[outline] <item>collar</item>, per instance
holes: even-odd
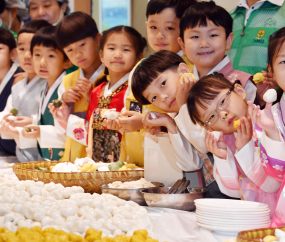
[[[123,77],[109,89],[109,81],[106,85],[104,91],[104,96],[105,98],[110,95],[111,95],[113,91],[114,91],[128,80],[129,76],[130,73],[128,73]]]
[[[55,90],[62,82],[63,78],[66,74],[66,71],[64,71],[57,79],[50,88],[47,93],[48,85],[47,83],[46,88],[45,88],[42,94],[42,102],[40,104],[42,103],[42,105],[40,109],[41,110],[41,114],[43,115],[50,99]]]
[[[0,94],[1,94],[3,90],[11,78],[12,78],[18,67],[15,63],[13,63],[10,69],[5,76],[0,85]]]
[[[261,0],[259,1],[252,6],[256,6],[254,7],[259,8],[263,3],[267,1],[273,4],[278,6],[282,6],[285,0]],[[247,2],[247,0],[240,0],[238,4],[237,3],[237,7],[232,11],[234,12],[236,11],[238,7],[242,7],[246,9],[249,9]]]
[[[221,62],[214,67],[207,75],[213,74],[214,72],[218,72],[224,68],[230,61],[230,59],[228,55],[226,55]],[[193,69],[193,73],[195,76],[197,80],[201,79],[199,77],[198,71],[196,67],[196,65],[194,65]]]
[[[89,81],[93,84],[104,70],[105,69],[105,65],[102,63],[98,68],[93,74],[90,78]],[[83,71],[80,67],[80,78],[85,78],[85,76]]]
[[[182,50],[181,50],[177,53],[180,57],[184,55],[182,54],[184,54]]]

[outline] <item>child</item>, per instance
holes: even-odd
[[[180,20],[185,10],[196,2],[196,0],[171,0],[167,1],[163,0],[150,0],[148,3],[146,13],[147,20],[146,23],[148,39],[148,43],[155,52],[162,50],[168,50],[178,54],[187,64],[189,69],[192,70],[193,65],[187,58],[185,54],[184,56],[178,42],[178,38],[180,35],[180,31],[179,26]]]
[[[21,127],[17,127],[17,124],[22,122],[13,122],[6,119],[2,120],[2,118],[6,115],[10,116],[10,110],[15,107],[18,111],[19,121],[21,120],[21,116],[29,116],[37,114],[41,92],[46,85],[46,81],[38,76],[36,74],[32,65],[32,58],[30,50],[31,48],[31,41],[36,31],[43,27],[50,26],[50,24],[44,20],[33,20],[26,23],[18,33],[17,48],[18,56],[18,60],[21,68],[27,73],[27,77],[16,84],[12,87],[12,92],[8,99],[5,109],[0,113],[0,117],[2,121],[2,129],[1,127],[2,138],[4,138],[4,132],[8,140],[14,137],[17,144],[16,151],[17,158],[20,162],[37,161],[39,156],[36,140],[25,140],[25,142],[20,143],[19,137],[23,128]],[[34,148],[24,148],[34,146]]]
[[[92,150],[93,155],[92,156],[93,160],[98,161],[108,162],[108,156],[114,153],[114,160],[118,160],[120,153],[120,139],[118,131],[110,130],[105,130],[103,124],[103,120],[100,114],[101,109],[110,109],[115,108],[119,113],[124,106],[125,93],[128,86],[128,81],[129,73],[134,66],[141,57],[141,55],[146,45],[146,41],[142,37],[135,29],[125,26],[117,26],[104,32],[100,44],[100,58],[105,65],[108,73],[108,75],[101,79],[91,93],[90,102],[86,118],[89,121],[92,115],[94,115],[94,122],[90,126],[94,129],[93,136],[88,139],[93,141]],[[56,110],[50,106],[55,118],[67,124],[66,134],[74,139],[74,136],[82,138],[77,141],[85,145],[86,145],[87,130],[84,124],[85,120],[74,115],[70,115],[66,106],[63,101],[63,107]],[[79,129],[80,127],[81,135],[78,134]],[[61,119],[60,117],[65,117]]]
[[[203,2],[197,3],[186,10],[180,22],[180,36],[178,40],[183,51],[187,56],[190,61],[194,63],[193,72],[197,80],[209,74],[216,72],[222,73],[226,78],[233,82],[238,79],[240,80],[247,93],[247,99],[253,101],[255,100],[256,94],[256,88],[252,81],[252,76],[247,73],[235,70],[234,70],[229,57],[224,53],[231,48],[232,41],[234,37],[232,31],[233,21],[229,13],[221,7],[216,5],[213,1],[210,2]],[[263,93],[261,93],[260,100],[262,100]]]
[[[188,95],[187,104],[190,117],[194,124],[198,124],[210,131],[219,131],[220,137],[216,139],[213,133],[207,132],[205,139],[205,143],[209,152],[213,153],[214,157],[214,169],[213,173],[221,191],[230,196],[244,199],[244,200],[260,202],[268,204],[272,216],[281,183],[264,172],[262,160],[266,155],[269,163],[277,158],[276,155],[265,151],[270,150],[283,144],[283,150],[285,147],[284,141],[280,135],[276,125],[268,122],[268,117],[264,115],[258,119],[258,124],[262,126],[254,128],[250,117],[249,112],[255,117],[255,113],[249,110],[246,101],[246,93],[237,80],[233,84],[224,78],[222,74],[215,74],[206,76],[199,80],[191,89]],[[259,157],[259,151],[258,146],[261,137],[261,143],[260,147],[262,158]],[[240,119],[240,124],[235,127],[234,122]],[[264,132],[257,132],[262,128]],[[248,102],[253,106],[252,102]],[[266,146],[266,149],[261,148]]]
[[[11,93],[11,88],[14,81],[14,74],[20,73],[20,69],[13,61],[17,58],[16,42],[13,36],[9,30],[0,27],[0,113],[4,110],[7,100]],[[14,140],[4,140],[0,137],[0,151],[8,153],[15,156],[15,149],[16,145]]]
[[[189,70],[180,57],[169,51],[160,51],[144,59],[134,72],[134,76],[132,82],[132,90],[135,97],[141,105],[146,105],[150,103],[165,112],[171,113],[172,116],[175,116],[174,120],[167,114],[155,113],[158,118],[152,119],[148,113],[143,121],[145,129],[152,134],[156,134],[161,130],[160,126],[167,126],[168,130],[176,130],[174,133],[168,132],[172,144],[174,149],[174,154],[177,160],[178,167],[185,171],[195,171],[201,168],[203,185],[209,190],[205,197],[224,198],[229,197],[221,193],[215,180],[212,173],[213,166],[206,153],[208,152],[205,145],[205,139],[206,129],[198,125],[193,124],[189,117],[187,106],[183,104],[186,103],[188,92],[195,81],[192,77],[183,77],[185,84],[181,79],[182,75],[189,72]],[[182,113],[189,122],[181,125],[178,119],[182,108],[186,108],[186,112]],[[170,128],[168,125],[175,126]]]
[[[274,119],[275,122],[283,139],[285,139],[285,97],[284,93],[285,87],[284,75],[285,53],[285,26],[270,36],[269,40],[268,49],[268,69],[271,74],[273,74],[273,78],[277,81],[278,86],[280,87],[278,91],[282,96],[279,103],[275,104],[272,108],[272,113],[273,114],[269,113],[271,120]],[[277,156],[275,160],[268,160],[264,166],[265,171],[271,176],[277,180],[282,182],[281,188],[278,197],[278,202],[276,207],[274,217],[271,226],[274,227],[279,227],[284,226],[285,222],[284,206],[285,202],[284,195],[285,190],[284,149],[281,145],[274,147],[274,154]],[[267,157],[263,154],[265,163]],[[279,161],[283,159],[283,162]]]
[[[31,50],[33,61],[33,66],[36,74],[47,81],[46,88],[42,91],[40,101],[39,110],[37,115],[33,117],[33,125],[27,125],[22,131],[23,137],[32,139],[37,138],[42,158],[46,160],[58,160],[63,154],[66,138],[65,131],[52,116],[47,106],[53,100],[58,99],[58,95],[57,93],[59,85],[60,85],[65,74],[65,69],[69,68],[70,63],[64,52],[57,47],[55,36],[55,27],[52,26],[41,28],[34,36],[31,45]]]
[[[64,77],[63,82],[60,86],[58,92],[59,97],[69,106],[71,114],[73,114],[82,118],[86,118],[86,114],[89,103],[91,90],[93,89],[97,80],[103,77],[105,67],[100,60],[99,54],[100,40],[101,36],[97,28],[95,21],[87,14],[80,12],[75,12],[65,17],[58,25],[56,30],[57,42],[64,51],[72,63],[80,68],[78,70]],[[65,153],[61,160],[68,161],[73,161],[77,158],[82,158],[86,157],[86,146],[77,142],[78,138],[73,139],[68,136],[65,147]]]

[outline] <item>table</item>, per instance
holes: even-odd
[[[195,212],[189,212],[177,210],[162,208],[155,208],[147,207],[149,217],[152,224],[152,231],[150,232],[150,236],[162,242],[164,241],[173,242],[223,242],[232,238],[236,236],[233,235],[223,235],[214,233],[206,229],[202,228],[196,224],[196,216]],[[0,172],[11,176],[13,180],[19,180],[14,173],[11,166],[6,166],[6,164],[19,163],[16,157],[10,156],[0,156]]]

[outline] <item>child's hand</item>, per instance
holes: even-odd
[[[68,121],[69,115],[70,117],[70,112],[68,107],[64,101],[62,101],[62,105],[58,108],[54,107],[53,103],[54,101],[53,102],[48,104],[49,111],[50,111],[53,116],[53,118],[57,120],[57,121],[62,123],[66,125]]]
[[[87,100],[90,100],[90,95],[93,88],[93,86],[91,82],[86,78],[78,78],[77,83],[76,81],[76,85],[79,89],[79,93]]]
[[[195,78],[188,76],[184,76],[184,82],[181,78],[180,80],[180,84],[176,97],[176,101],[178,105],[179,109],[186,103],[187,99],[188,92],[189,92],[192,87],[197,81]]]
[[[255,106],[252,102],[248,101],[248,111],[250,115],[253,120],[261,129],[265,131],[267,136],[272,139],[276,141],[280,141],[279,136],[279,132],[276,125],[274,121],[273,115],[271,109],[272,103],[266,103],[265,109],[261,111],[259,106]]]
[[[253,129],[252,124],[251,117],[246,118],[244,117],[240,119],[240,124],[238,124],[237,129],[237,133],[236,142],[235,144],[237,149],[240,150],[252,139],[253,133]]]
[[[112,120],[104,119],[103,122],[103,126],[107,128],[108,129],[113,130],[117,130],[117,132],[120,128],[121,130],[121,125],[120,127],[118,119],[114,120]]]
[[[65,92],[64,93],[62,96],[62,101],[66,102],[67,103],[74,103],[80,101],[80,100],[82,96],[83,95],[79,92],[80,90],[80,88],[76,86],[72,86],[74,87],[71,87]]]
[[[265,83],[271,86],[271,88],[276,89],[277,85],[277,81],[273,78],[273,74],[265,71],[262,71],[262,73],[265,78]]]
[[[132,132],[137,131],[143,128],[143,124],[142,121],[144,117],[144,115],[140,113],[133,111],[125,111],[125,112],[121,114],[118,118],[118,124],[122,129],[125,132]]]
[[[274,79],[272,74],[265,71],[262,71],[262,73],[264,76],[265,77],[265,81],[257,84],[257,95],[259,102],[260,106],[263,106],[265,103],[264,99],[263,101],[263,96],[268,89],[276,89],[277,85],[277,81]]]
[[[14,77],[15,78],[13,84],[13,86],[20,81],[27,77],[29,75],[25,72],[21,72],[21,73],[14,74],[13,78]]]
[[[32,120],[33,121],[31,117],[21,116],[17,116],[17,120],[13,121],[9,121],[9,124],[13,127],[24,127],[30,124],[32,124]]]
[[[143,121],[143,125],[147,133],[148,132],[151,134],[156,134],[160,132],[161,131],[161,127],[163,126],[167,127],[168,131],[173,134],[175,134],[177,133],[176,124],[175,122],[168,114],[155,112],[151,111],[153,112],[148,112],[146,116],[144,117]],[[153,113],[156,115],[156,119],[152,119],[151,117],[151,113]]]
[[[40,127],[37,125],[29,125],[25,127],[22,131],[22,133],[23,137],[32,139],[39,138],[40,136]],[[30,129],[31,130],[33,131],[27,132],[26,128]]]
[[[19,138],[19,133],[17,129],[10,125],[8,120],[4,119],[3,118],[0,129],[1,134],[5,134],[11,136],[15,138]]]
[[[212,133],[208,131],[206,134],[205,138],[205,142],[207,150],[212,153],[216,156],[222,159],[226,159],[227,157],[227,149],[226,145],[224,141],[223,133],[221,131],[221,135],[218,142]]]

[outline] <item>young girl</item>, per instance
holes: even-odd
[[[275,159],[275,153],[265,151],[279,147],[284,143],[279,134],[279,132],[275,125],[268,123],[265,115],[262,116],[262,121],[257,123],[263,128],[262,134],[259,127],[253,128],[252,122],[250,117],[246,101],[246,94],[241,85],[236,83],[232,84],[220,74],[203,77],[193,86],[188,95],[187,104],[190,117],[193,122],[205,127],[209,131],[220,131],[220,136],[217,140],[212,132],[206,133],[205,142],[206,146],[209,152],[213,153],[214,157],[214,176],[222,192],[230,196],[247,200],[260,202],[268,204],[271,211],[272,216],[281,183],[264,172],[262,160],[265,154],[268,162]],[[263,151],[262,158],[259,158],[258,141],[261,137],[261,150]],[[240,118],[240,123],[235,129],[234,122]],[[250,111],[253,106],[250,102]],[[254,118],[255,113],[251,112]]]
[[[94,121],[92,125],[93,131],[93,139],[88,139],[93,141],[92,152],[92,158],[96,161],[109,162],[108,156],[113,153],[115,161],[119,159],[120,151],[120,136],[117,130],[106,130],[103,125],[103,119],[101,113],[101,109],[115,109],[119,113],[124,106],[125,93],[127,89],[129,73],[139,60],[146,45],[145,39],[133,28],[125,26],[117,26],[104,32],[101,39],[100,48],[100,57],[102,62],[106,67],[106,75],[98,83],[91,93],[90,102],[86,118],[88,122],[93,114],[94,116]],[[67,124],[66,131],[67,136],[77,140],[77,142],[86,145],[87,139],[87,126],[85,120],[74,115],[69,115],[69,110],[63,101],[62,107],[55,109],[50,104],[50,109],[57,120]]]
[[[267,112],[267,116],[269,117],[269,122],[274,120],[277,127],[283,139],[285,138],[285,97],[284,93],[285,87],[285,67],[285,26],[270,36],[269,40],[268,51],[268,68],[270,73],[273,74],[273,78],[277,81],[277,83],[280,88],[278,91],[280,96],[282,95],[280,102],[276,104],[271,108],[272,112]],[[284,143],[274,147],[270,152],[274,151],[274,155],[277,158],[273,160],[268,159],[268,163],[266,154],[262,154],[264,160],[264,168],[267,174],[271,176],[282,183],[278,196],[278,200],[275,211],[271,226],[274,227],[279,227],[284,226],[285,222],[285,214],[284,210],[285,200],[285,164],[284,162],[285,158],[284,147],[283,149]],[[253,112],[256,108],[253,107]]]

